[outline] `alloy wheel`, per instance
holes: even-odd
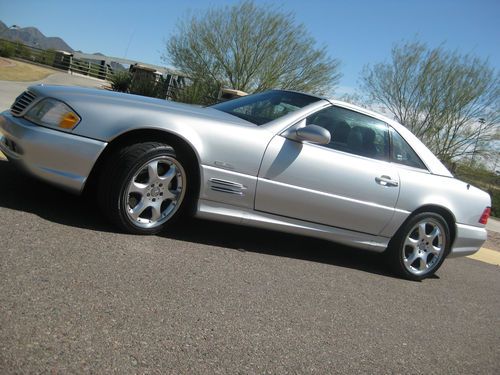
[[[125,195],[126,212],[128,217],[134,225],[144,228],[152,228],[160,226],[171,218],[180,206],[184,197],[186,188],[186,174],[181,164],[175,159],[169,156],[159,156],[147,162],[140,167],[130,180],[126,188]]]
[[[432,218],[426,218],[416,223],[408,233],[402,247],[402,256],[403,264],[407,271],[414,275],[419,276],[432,272],[440,262],[441,258],[445,255],[446,241],[445,230],[441,223]]]

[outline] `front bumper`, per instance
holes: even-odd
[[[479,250],[487,238],[487,233],[486,229],[469,225],[461,224],[456,224],[457,231],[455,240],[451,251],[449,255],[450,258],[469,255],[473,254]]]
[[[77,194],[81,193],[92,168],[100,154],[106,148],[107,143],[39,126],[21,118],[12,116],[8,110],[0,114],[0,151],[5,154],[10,161],[18,165],[30,174]]]

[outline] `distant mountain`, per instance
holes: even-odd
[[[15,28],[9,28],[0,20],[0,38],[13,41],[18,41],[29,46],[44,49],[62,50],[69,52],[73,52],[73,49],[62,39],[58,37],[47,37],[36,28],[35,27]]]
[[[67,52],[84,54],[87,57],[79,57],[85,60],[92,61],[94,59],[89,56],[96,56],[96,60],[99,60],[99,57],[105,57],[107,56],[99,52],[92,54],[85,54],[79,50],[74,50],[62,39],[58,37],[47,37],[36,28],[35,27],[15,28],[10,28],[0,20],[0,39],[4,39],[16,42],[18,41],[29,46],[42,49],[49,49],[67,51]],[[128,70],[123,65],[112,60],[110,63],[111,68],[115,71],[119,71]]]

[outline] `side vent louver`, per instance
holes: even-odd
[[[239,183],[224,180],[215,178],[210,178],[209,182],[211,190],[224,193],[239,195],[244,195],[244,192],[247,188],[243,185]]]

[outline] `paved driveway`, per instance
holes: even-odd
[[[39,84],[69,85],[87,87],[102,87],[103,81],[82,76],[68,74],[61,72],[57,72],[41,80],[34,82],[24,82],[0,81],[0,111],[2,111],[9,108],[17,96],[25,90],[26,90],[29,85]]]
[[[101,216],[94,202],[82,200],[20,174],[7,161],[0,162],[0,373],[79,373],[236,374],[331,373],[495,374],[500,372],[500,277],[499,267],[466,258],[448,260],[435,278],[420,282],[410,282],[391,277],[378,256],[320,241],[265,231],[194,220],[185,226],[159,236],[133,236],[116,233]]]

